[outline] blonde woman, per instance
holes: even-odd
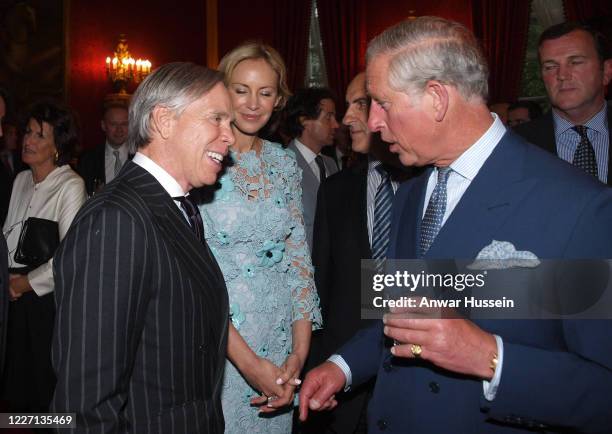
[[[284,62],[273,48],[258,43],[246,43],[234,49],[221,60],[220,69],[225,73],[234,111],[233,132],[237,140],[230,150],[228,165],[213,198],[200,206],[205,226],[206,239],[224,274],[229,294],[231,320],[226,371],[222,401],[227,433],[261,432],[270,433],[291,433],[291,407],[299,375],[308,353],[312,328],[320,327],[321,319],[308,248],[306,242],[301,206],[301,172],[292,153],[279,145],[262,139],[258,135],[275,110],[281,109],[289,95]],[[262,413],[273,413],[262,417]]]

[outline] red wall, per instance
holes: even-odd
[[[472,13],[471,0],[414,0],[410,1],[384,0],[366,0],[367,8],[367,39],[368,41],[389,27],[412,15],[421,16],[438,16],[457,21],[472,29]]]
[[[72,0],[70,8],[69,30],[69,84],[68,89],[69,103],[80,116],[82,135],[82,147],[87,148],[95,146],[105,139],[100,129],[100,119],[103,101],[106,94],[112,92],[112,88],[105,75],[105,58],[111,55],[117,43],[119,33],[126,33],[130,52],[134,58],[147,58],[153,63],[153,67],[172,61],[191,61],[204,64],[206,59],[205,0],[175,0],[171,2],[159,0],[108,0],[101,2]]]
[[[273,0],[219,0],[218,13],[219,43],[219,60],[230,50],[246,40],[252,39],[259,40],[268,44],[273,44]]]
[[[93,2],[82,0],[71,0],[69,30],[69,102],[80,116],[83,148],[90,148],[100,143],[104,137],[99,127],[103,98],[113,90],[105,75],[105,57],[111,55],[120,33],[126,33],[130,51],[134,57],[147,58],[152,61],[154,67],[167,62],[182,60],[206,64],[206,0],[107,0],[103,2]],[[226,52],[247,39],[257,39],[273,44],[273,0],[218,0],[219,57],[223,56]],[[472,28],[470,0],[420,0],[408,1],[386,0],[367,0],[367,40],[409,15],[411,10],[417,15],[437,15],[457,20]]]

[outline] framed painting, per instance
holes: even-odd
[[[7,88],[18,111],[37,99],[50,97],[64,100],[66,96],[67,72],[67,23],[69,0],[1,0],[0,5],[0,84]]]

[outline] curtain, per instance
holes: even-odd
[[[312,4],[312,0],[274,0],[274,5],[273,9],[274,13],[274,46],[283,57],[287,66],[287,79],[289,87],[292,91],[303,86],[306,67],[308,45],[310,12]]]
[[[365,68],[366,34],[365,0],[317,0],[321,37],[326,66],[329,87],[333,90],[337,97],[337,112],[342,113],[345,109],[344,96],[346,88],[354,76]]]
[[[612,2],[609,0],[563,0],[563,3],[566,17],[570,21],[598,21],[604,18],[608,18],[608,23],[612,16]]]
[[[531,8],[538,21],[542,26],[545,29],[551,26],[565,21],[563,2],[555,2],[552,6],[550,0],[532,0]]]
[[[489,102],[510,102],[516,100],[519,95],[521,74],[525,55],[528,32],[530,5],[529,0],[473,0],[473,23],[475,36],[480,40],[489,65],[490,72],[489,83]]]

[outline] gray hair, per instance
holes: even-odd
[[[187,106],[209,91],[218,83],[223,83],[223,74],[218,71],[212,70],[202,66],[186,62],[176,62],[163,65],[150,74],[139,86],[133,96],[129,108],[129,121],[128,142],[132,149],[136,149],[144,147],[151,142],[151,134],[150,123],[151,115],[155,107],[162,106],[174,111],[175,115],[179,116]]]
[[[488,69],[486,61],[477,41],[473,34],[461,24],[438,17],[418,17],[420,18],[406,20],[386,30],[371,41],[367,50],[366,59],[369,64],[378,55],[389,55],[388,84],[394,90],[411,94],[422,94],[428,81],[433,80],[456,87],[466,100],[476,97],[486,100],[488,91]]]

